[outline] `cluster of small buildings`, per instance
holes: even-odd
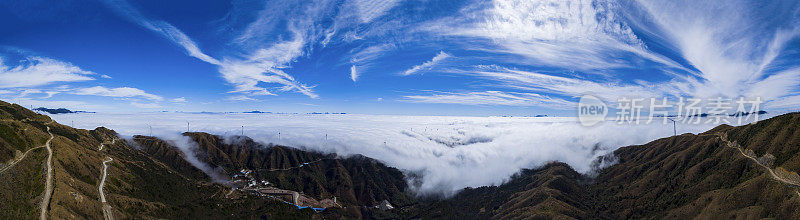
[[[233,179],[232,182],[234,185],[234,189],[240,189],[240,187],[252,188],[267,187],[269,184],[269,182],[265,180],[257,180],[250,174],[252,174],[252,170],[243,169],[237,174],[233,175]]]

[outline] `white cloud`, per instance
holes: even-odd
[[[128,87],[108,88],[101,86],[94,86],[96,87],[80,88],[76,89],[70,92],[73,94],[82,95],[91,95],[113,97],[127,98],[138,97],[158,101],[162,101],[163,97],[156,95],[151,94],[144,91],[140,89]]]
[[[32,106],[35,108],[37,107],[58,108],[65,108],[73,110],[80,110],[93,107],[98,107],[95,105],[91,105],[85,102],[81,101],[69,101],[49,100],[45,101],[28,98],[17,98],[6,101],[11,101],[27,107]]]
[[[625,4],[613,1],[575,0],[495,0],[488,2],[474,2],[463,8],[455,15],[419,23],[425,19],[389,19],[391,10],[401,3],[396,0],[367,1],[355,0],[343,2],[323,0],[297,3],[269,2],[230,44],[239,48],[225,48],[239,53],[216,59],[205,54],[194,41],[176,27],[164,21],[147,18],[127,2],[120,0],[106,0],[107,4],[122,16],[147,29],[156,32],[184,48],[189,55],[218,66],[222,78],[234,88],[231,92],[250,97],[293,91],[315,98],[319,97],[313,88],[291,74],[292,64],[313,52],[319,46],[325,47],[334,39],[341,39],[345,43],[361,43],[372,46],[356,46],[342,62],[351,64],[351,80],[356,81],[359,75],[371,71],[372,62],[401,45],[426,41],[424,34],[434,33],[438,39],[451,40],[465,49],[490,54],[488,61],[495,57],[502,65],[545,68],[554,75],[521,73],[510,71],[481,71],[474,74],[501,82],[500,87],[572,96],[589,91],[613,99],[621,94],[635,94],[645,96],[684,95],[693,96],[723,96],[759,95],[772,99],[784,98],[797,93],[800,83],[789,69],[797,65],[792,62],[779,62],[786,45],[798,37],[797,4],[766,3],[767,7],[750,7],[746,1],[732,0],[723,5],[692,1],[666,2],[645,0]],[[452,56],[442,51],[430,60],[398,74],[413,75],[430,69]],[[617,77],[616,69],[641,70],[647,77]],[[558,76],[553,70],[579,70]],[[585,78],[587,74],[598,74],[606,78]],[[557,83],[553,85],[540,84],[537,79]],[[409,30],[406,22],[420,25]],[[249,14],[236,22],[253,19]]]
[[[496,0],[486,4],[481,3],[477,10],[467,10],[457,17],[453,17],[426,24],[421,28],[440,35],[462,37],[484,41],[488,39],[489,45],[482,43],[477,44],[470,43],[463,46],[505,54],[514,54],[529,58],[521,63],[553,66],[576,70],[588,71],[602,69],[629,67],[633,65],[614,56],[618,54],[632,54],[673,67],[682,68],[674,62],[659,55],[646,50],[642,42],[617,14],[618,8],[615,2],[583,0],[538,0],[534,1],[520,0]]]
[[[550,75],[533,72],[510,69],[496,66],[478,66],[477,68],[465,71],[462,73],[488,79],[495,81],[497,86],[532,91],[576,97],[586,94],[590,94],[604,99],[608,101],[615,101],[622,97],[630,97],[634,96],[646,98],[655,97],[663,97],[670,94],[660,87],[655,85],[625,84],[610,82],[598,82],[589,80]]]
[[[219,70],[225,80],[235,86],[234,92],[243,93],[250,96],[257,95],[275,95],[259,83],[273,83],[283,85],[277,90],[284,91],[296,91],[306,95],[312,98],[318,98],[318,95],[312,91],[313,86],[308,86],[298,82],[293,77],[282,70],[287,65],[303,54],[303,48],[305,45],[305,41],[300,33],[295,33],[293,40],[280,42],[274,44],[270,47],[257,50],[245,60],[229,59],[224,60]]]
[[[378,45],[369,46],[356,52],[351,56],[350,61],[352,63],[359,64],[363,64],[374,60],[383,55],[389,51],[395,49],[395,46],[391,44],[382,44]]]
[[[558,98],[551,97],[534,93],[505,92],[497,91],[484,91],[482,92],[468,92],[464,93],[444,92],[433,92],[429,95],[414,95],[404,96],[403,101],[422,103],[456,104],[471,105],[495,105],[518,106],[537,106],[548,107],[554,109],[573,109],[578,104]]]
[[[13,67],[7,66],[0,58],[0,88],[17,88],[34,87],[48,85],[59,82],[73,82],[94,80],[90,75],[95,74],[68,63],[52,59],[41,57],[28,57],[17,66]]]
[[[31,94],[36,94],[45,93],[41,90],[37,89],[24,89],[20,91],[19,94],[20,97],[25,97]]]
[[[609,153],[622,146],[646,143],[655,139],[672,135],[672,126],[659,123],[647,125],[622,125],[609,121],[593,127],[582,127],[575,118],[522,118],[422,116],[382,116],[349,114],[334,116],[261,114],[215,114],[205,115],[174,113],[155,113],[121,114],[98,113],[94,114],[73,114],[52,116],[58,122],[75,122],[76,127],[90,129],[104,125],[124,135],[144,134],[149,133],[147,123],[153,124],[153,133],[161,137],[180,134],[185,131],[187,121],[191,123],[192,130],[222,135],[240,133],[243,124],[247,135],[262,143],[272,143],[290,146],[302,146],[306,149],[345,156],[359,154],[380,160],[390,166],[422,175],[419,185],[411,185],[412,189],[420,193],[438,193],[451,194],[465,187],[475,187],[501,184],[523,168],[534,168],[552,161],[561,161],[569,164],[579,172],[590,172],[593,158]],[[716,126],[715,124],[678,125],[679,133],[705,131]]]
[[[190,56],[194,57],[206,62],[213,64],[221,64],[218,60],[207,55],[201,51],[194,41],[176,27],[164,21],[148,19],[129,3],[124,0],[105,0],[106,5],[133,22],[143,27],[162,35],[162,36],[184,48]]]
[[[90,103],[82,101],[66,100],[41,100],[30,98],[21,97],[9,98],[4,97],[3,100],[9,102],[16,103],[27,108],[36,108],[40,107],[51,108],[66,108],[72,110],[88,110],[92,111],[101,110],[110,110],[114,108],[105,104],[107,103],[100,104]]]
[[[419,73],[421,71],[429,70],[435,65],[443,61],[444,60],[452,57],[453,56],[449,54],[444,52],[445,51],[441,51],[429,61],[427,61],[419,65],[414,66],[410,69],[409,69],[400,74],[406,76]]]
[[[797,107],[800,106],[800,95],[795,94],[795,95],[786,96],[772,101],[770,102],[765,103],[763,108],[778,109],[790,110],[792,112],[796,112],[800,111],[800,108]]]
[[[636,1],[626,4],[613,1],[571,0],[495,0],[488,2],[476,2],[460,10],[457,15],[422,23],[416,30],[451,38],[466,49],[490,54],[486,57],[462,57],[483,62],[495,61],[503,65],[534,69],[544,69],[542,73],[498,68],[459,70],[463,66],[446,70],[491,80],[497,84],[481,86],[515,89],[546,95],[578,96],[591,93],[612,102],[623,96],[654,97],[670,97],[679,96],[705,98],[720,96],[732,98],[743,96],[759,96],[767,100],[767,106],[780,106],[773,100],[786,100],[800,91],[800,72],[795,61],[782,55],[788,43],[798,39],[800,32],[797,10],[800,3],[766,2],[763,7],[752,7],[752,2],[736,0],[730,1],[723,5],[698,1]],[[427,62],[400,74],[409,75],[424,67],[430,67]],[[624,75],[628,71],[639,71],[637,76]]]
[[[136,107],[138,108],[153,109],[158,108],[162,108],[162,106],[157,103],[145,103],[135,102],[131,102],[131,105]]]
[[[369,69],[372,68],[372,64],[375,60],[384,55],[389,51],[395,49],[395,45],[391,44],[382,44],[378,45],[369,46],[364,48],[359,48],[351,50],[352,55],[349,57],[349,61],[352,65],[350,69],[351,74],[351,78],[355,83],[360,75],[360,73]]]
[[[356,82],[359,76],[359,71],[358,73],[357,69],[355,65],[352,65],[350,69],[350,77],[353,82]]]
[[[296,91],[313,98],[318,98],[317,94],[313,92],[312,87],[298,82],[293,77],[282,70],[297,58],[303,54],[303,48],[306,43],[305,34],[298,30],[312,25],[306,21],[288,25],[293,29],[294,35],[292,40],[278,42],[269,47],[257,49],[243,59],[237,58],[226,58],[221,61],[207,55],[200,50],[196,43],[176,27],[164,21],[148,19],[126,1],[122,0],[106,0],[107,5],[128,19],[150,30],[158,33],[186,49],[189,55],[209,63],[218,65],[223,78],[235,87],[232,92],[239,93],[249,96],[274,95],[269,89],[274,89],[281,91]],[[259,18],[248,26],[248,31],[239,39],[248,40],[247,33],[251,33],[261,27],[263,19]],[[275,88],[268,88],[258,85],[262,83],[277,84],[282,85]],[[260,13],[261,17],[271,17],[270,13]]]
[[[95,80],[92,76],[97,74],[80,68],[69,63],[43,57],[29,56],[16,67],[5,66],[0,57],[0,88],[10,88],[3,93],[4,99],[9,99],[22,104],[57,108],[84,109],[90,108],[95,110],[100,109],[114,109],[108,106],[92,104],[81,101],[51,99],[56,95],[62,93],[81,95],[90,95],[123,98],[142,98],[161,102],[162,97],[145,92],[139,89],[127,87],[111,88],[100,86],[77,88],[71,88],[65,83]],[[134,106],[152,108],[155,104],[132,103]],[[106,75],[99,75],[103,78],[111,78]],[[52,85],[59,83],[63,85]]]
[[[794,95],[797,94],[798,85],[800,85],[800,67],[783,71],[777,72],[767,77],[762,80],[751,83],[742,93],[753,97],[761,97],[767,100],[771,100],[790,95]]]
[[[159,136],[160,139],[168,141],[174,146],[176,146],[182,153],[182,157],[188,162],[208,175],[216,182],[221,183],[225,183],[229,181],[229,177],[227,177],[218,170],[209,166],[210,165],[198,159],[198,157],[196,154],[199,147],[198,144],[189,137],[176,133],[172,133],[164,136]]]
[[[257,101],[257,100],[247,96],[242,95],[238,95],[236,96],[231,96],[227,98],[227,100],[232,101]]]
[[[65,86],[58,86],[54,88],[44,89],[29,89],[31,88],[16,89],[13,91],[8,91],[2,94],[15,94],[16,96],[17,97],[22,98],[29,97],[33,94],[45,94],[43,95],[45,96],[40,98],[46,99],[50,98],[57,94],[64,92],[69,91],[69,87]]]
[[[220,67],[219,71],[224,79],[235,87],[232,93],[242,93],[249,96],[268,95],[276,95],[267,88],[258,85],[261,83],[275,83],[283,86],[275,88],[280,91],[289,91],[293,90],[301,93],[313,98],[318,98],[318,95],[312,90],[313,86],[307,86],[296,81],[292,76],[287,74],[282,70],[277,68],[270,63],[260,63],[257,61],[225,61]]]
[[[369,23],[374,19],[382,16],[388,11],[396,6],[400,1],[398,0],[354,0],[353,4],[354,3],[357,7],[358,11],[358,15],[362,23]]]
[[[677,49],[678,54],[700,72],[696,75],[701,79],[691,83],[694,95],[719,95],[733,97],[740,95],[762,95],[770,99],[786,96],[797,90],[799,85],[797,70],[787,69],[798,65],[781,66],[773,63],[788,42],[797,38],[800,27],[796,22],[797,16],[797,6],[785,5],[781,2],[771,2],[755,8],[749,1],[732,0],[720,5],[694,1],[639,1],[638,6],[651,16],[654,25],[642,26],[642,28],[663,36],[669,44]]]
[[[171,100],[171,102],[176,103],[186,103],[187,101],[188,100],[184,97],[178,97],[180,98],[175,98]]]

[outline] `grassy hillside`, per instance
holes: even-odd
[[[566,164],[555,162],[538,169],[524,170],[512,177],[510,181],[500,186],[490,186],[475,188],[467,188],[447,200],[425,203],[397,213],[408,218],[439,219],[478,219],[501,218],[515,218],[523,216],[536,219],[548,219],[557,218],[566,219],[573,218],[584,219],[590,217],[587,193],[582,182],[587,180]]]
[[[497,186],[466,189],[449,199],[418,204],[412,209],[393,211],[407,218],[440,219],[474,219],[497,218],[501,219],[534,218],[582,219],[587,218],[613,219],[650,218],[686,219],[691,218],[761,218],[800,219],[800,193],[795,185],[776,180],[769,171],[783,172],[788,180],[799,170],[800,114],[795,113],[780,116],[751,125],[736,127],[724,125],[698,135],[686,134],[657,140],[643,145],[623,147],[613,152],[619,163],[598,171],[596,177],[590,178],[577,173],[565,164],[555,163],[533,170],[524,170],[507,183]],[[768,153],[776,156],[774,162],[763,165],[743,155],[748,149],[753,151],[753,158],[769,158]],[[742,145],[742,151],[727,145],[722,136]]]
[[[402,172],[364,156],[342,157],[280,146],[262,145],[246,137],[221,137],[204,133],[183,133],[198,144],[198,159],[230,177],[241,174],[240,170],[252,170],[252,178],[269,181],[271,187],[298,192],[303,196],[320,201],[336,199],[336,204],[319,213],[257,195],[255,191],[231,190],[232,184],[214,182],[208,175],[185,160],[185,155],[170,142],[153,137],[137,136],[129,140],[119,139],[114,131],[104,128],[90,130],[76,129],[53,122],[49,117],[37,114],[19,106],[0,102],[0,180],[0,219],[29,219],[39,217],[39,204],[45,204],[47,217],[63,219],[103,219],[103,206],[99,191],[104,161],[109,161],[108,175],[104,187],[105,197],[113,215],[120,219],[162,218],[173,219],[199,218],[230,219],[254,218],[281,219],[370,218],[381,219],[505,219],[528,218],[538,219],[719,218],[761,218],[800,219],[800,120],[799,113],[787,114],[749,125],[734,127],[724,125],[698,135],[688,134],[659,139],[643,145],[622,147],[612,154],[618,163],[600,170],[590,177],[580,174],[564,163],[554,162],[538,169],[523,170],[503,185],[465,189],[449,199],[419,201],[410,194]],[[47,173],[47,152],[44,145],[52,133],[53,198],[43,203]],[[398,208],[385,211],[369,208],[386,199]]]
[[[732,141],[736,142],[748,149],[752,150],[758,155],[763,155],[768,153],[776,156],[775,166],[785,168],[794,171],[800,170],[800,114],[795,113],[778,116],[755,124],[751,124],[730,129],[727,132]]]
[[[258,196],[244,194],[230,199],[223,195],[230,191],[228,187],[211,181],[205,174],[188,164],[174,147],[161,140],[140,136],[131,141],[118,139],[116,133],[103,127],[92,130],[75,129],[53,122],[46,116],[37,114],[19,106],[0,102],[0,157],[4,161],[0,167],[0,193],[0,219],[28,219],[38,217],[45,184],[47,151],[42,147],[48,138],[47,127],[54,136],[51,146],[53,150],[53,185],[52,198],[45,204],[48,218],[65,219],[102,219],[103,213],[98,189],[104,161],[112,157],[105,186],[106,198],[115,217],[120,219],[137,218],[167,218],[171,219],[186,218],[229,218],[306,219],[328,215],[344,215],[333,210],[320,214],[308,209],[300,210],[293,206]],[[104,143],[102,151],[99,147]]]
[[[18,105],[13,105],[0,101],[0,180],[0,215],[0,219],[6,219],[18,217],[25,218],[32,218],[36,216],[36,206],[41,200],[40,196],[44,189],[44,166],[43,161],[47,154],[45,149],[41,147],[49,137],[45,129],[44,123],[51,121],[49,117],[36,114]]]
[[[316,198],[321,199],[336,197],[340,204],[347,206],[374,206],[384,200],[388,200],[393,204],[404,206],[410,204],[414,201],[411,195],[406,192],[406,183],[402,172],[396,169],[388,167],[377,161],[361,156],[353,156],[345,158],[341,158],[334,155],[311,152],[280,146],[264,146],[246,137],[232,137],[226,140],[218,136],[202,133],[185,133],[199,144],[198,153],[202,160],[208,163],[213,167],[223,167],[229,176],[234,175],[242,169],[252,170],[261,178],[273,183],[279,188],[302,192]]]

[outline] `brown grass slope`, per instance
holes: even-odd
[[[108,156],[114,158],[110,166],[105,188],[107,200],[113,208],[113,215],[120,219],[137,218],[215,218],[228,218],[307,219],[315,215],[309,210],[298,210],[293,206],[252,196],[246,196],[233,200],[224,198],[223,193],[227,191],[227,187],[210,182],[209,178],[201,173],[186,166],[186,162],[171,149],[162,144],[159,148],[141,148],[132,142],[121,140],[112,145],[107,145],[102,152],[97,150],[102,142],[109,142],[118,136],[113,131],[103,128],[92,130],[75,129],[55,123],[44,124],[51,121],[47,116],[39,115],[17,105],[0,102],[0,144],[5,152],[15,152],[7,156],[0,169],[7,168],[0,173],[0,219],[30,219],[36,217],[43,192],[45,171],[44,160],[47,154],[43,148],[33,149],[42,145],[47,138],[46,128],[50,127],[54,137],[52,144],[53,153],[54,185],[52,197],[47,208],[47,217],[54,219],[103,219],[98,189],[103,160]],[[6,167],[6,161],[16,161],[17,151],[24,151],[34,149],[12,167]]]
[[[246,137],[230,137],[226,140],[219,136],[202,133],[184,133],[190,137],[199,144],[198,154],[201,159],[215,167],[222,167],[230,176],[242,169],[254,170],[257,174],[275,184],[280,188],[303,192],[319,199],[331,198],[335,196],[342,205],[370,206],[375,205],[384,200],[388,200],[393,204],[407,205],[413,200],[406,192],[406,184],[403,174],[399,170],[388,167],[377,161],[361,156],[354,156],[345,158],[280,146],[264,146]]]
[[[553,163],[538,169],[522,171],[507,183],[497,186],[466,189],[451,198],[441,201],[421,203],[410,210],[394,212],[408,218],[435,219],[439,218],[460,219],[615,219],[648,218],[685,219],[731,218],[754,219],[763,218],[800,219],[800,194],[796,187],[774,179],[765,168],[743,155],[739,150],[729,147],[720,138],[720,134],[727,134],[728,138],[755,152],[755,158],[770,154],[777,156],[772,168],[781,167],[789,175],[798,171],[800,142],[800,114],[793,113],[776,117],[750,125],[735,127],[724,125],[698,135],[688,134],[659,139],[643,145],[623,147],[613,152],[619,163],[598,171],[595,177],[589,178],[577,173],[564,163]]]
[[[284,147],[265,147],[245,138],[237,143],[224,143],[219,137],[201,133],[189,134],[201,142],[199,151],[202,159],[231,173],[243,168],[268,170],[295,167],[303,163],[316,161],[300,169],[277,172],[261,172],[272,182],[283,188],[300,191],[322,199],[336,196],[343,205],[352,204],[353,210],[330,209],[318,215],[309,209],[298,210],[294,206],[252,195],[244,194],[233,199],[223,196],[230,191],[228,187],[214,182],[204,173],[187,162],[184,154],[169,142],[152,137],[136,136],[131,140],[119,140],[115,132],[105,128],[90,130],[76,129],[53,122],[49,117],[37,114],[20,106],[0,101],[0,170],[0,219],[36,218],[44,189],[46,151],[41,147],[49,136],[47,132],[48,126],[54,136],[51,146],[53,150],[53,192],[46,208],[48,219],[101,219],[103,215],[98,189],[104,160],[109,157],[114,159],[110,164],[104,190],[113,215],[119,219],[142,218],[239,219],[243,218],[296,219],[343,217],[359,217],[361,205],[373,205],[386,198],[396,204],[413,199],[404,192],[406,186],[401,172],[368,158],[356,157],[346,159]],[[101,143],[106,143],[103,150],[99,150]]]
[[[796,171],[800,170],[800,113],[792,113],[779,116],[753,124],[732,128],[727,131],[730,141],[736,142],[740,144],[745,148],[753,150],[758,156],[769,153],[777,157],[774,164],[777,167],[783,167],[789,170]]]
[[[743,217],[754,218],[774,217],[785,218],[797,218],[800,213],[800,198],[793,192],[793,188],[770,177],[766,171],[749,159],[742,156],[736,149],[725,147],[718,137],[709,133],[697,135],[686,134],[674,137],[660,139],[644,145],[625,147],[614,152],[620,163],[602,170],[591,190],[597,202],[593,216],[608,218],[688,218],[704,217],[727,218]]]
[[[47,117],[33,113],[18,105],[14,105],[0,101],[0,219],[18,218],[35,218],[37,211],[37,205],[41,200],[41,195],[44,190],[44,180],[45,174],[44,159],[47,155],[46,150],[41,147],[49,137],[43,124],[51,120]]]
[[[516,219],[520,218],[535,219],[557,219],[588,218],[590,214],[585,211],[591,209],[587,205],[586,191],[582,182],[586,179],[566,164],[555,162],[538,169],[524,170],[512,177],[510,181],[500,186],[490,186],[465,189],[453,197],[446,200],[429,203],[423,203],[407,210],[395,211],[404,218],[441,219]]]
[[[331,209],[319,214],[274,201],[246,195],[238,199],[225,199],[227,187],[213,182],[208,176],[184,160],[184,155],[168,142],[156,138],[139,136],[131,140],[120,140],[98,151],[100,144],[117,138],[116,132],[103,128],[85,130],[52,123],[49,117],[37,114],[17,105],[0,102],[0,219],[28,219],[36,217],[44,186],[46,151],[41,147],[48,137],[47,127],[53,134],[54,191],[48,207],[48,217],[55,219],[98,219],[103,217],[97,189],[104,159],[109,156],[113,158],[105,188],[107,198],[117,218],[263,218],[267,219],[353,217],[387,218],[460,219],[543,219],[702,218],[761,218],[800,219],[800,193],[798,188],[777,180],[769,174],[769,170],[779,171],[788,178],[797,178],[800,165],[800,114],[794,113],[779,116],[753,124],[737,127],[721,126],[699,135],[687,134],[656,140],[643,145],[623,147],[613,152],[619,163],[598,171],[596,176],[591,178],[581,175],[564,163],[552,163],[541,168],[522,171],[508,182],[499,186],[466,189],[449,199],[416,203],[407,193],[402,173],[369,158],[361,157],[343,158],[279,146],[263,146],[247,138],[224,140],[220,137],[202,133],[185,133],[199,144],[200,159],[231,174],[241,169],[251,169],[282,188],[300,191],[320,199],[336,196],[340,202],[354,206],[371,206],[386,198],[400,208],[386,212],[368,209],[347,210]],[[774,162],[761,166],[721,140],[721,135],[740,145],[756,157],[763,158],[774,155]],[[310,164],[294,169],[304,163]]]

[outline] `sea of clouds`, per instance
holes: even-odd
[[[414,191],[422,195],[450,195],[465,187],[475,187],[501,184],[523,168],[535,168],[552,161],[565,162],[581,173],[591,173],[593,161],[599,156],[608,154],[622,146],[641,144],[673,134],[673,125],[662,123],[660,118],[649,124],[643,122],[639,125],[621,124],[609,121],[590,127],[581,126],[576,118],[558,117],[525,118],[521,117],[461,117],[439,116],[341,115],[216,113],[212,114],[188,113],[88,113],[50,115],[59,123],[85,129],[92,129],[102,126],[115,130],[123,136],[149,135],[152,126],[152,135],[172,141],[184,148],[194,146],[188,138],[181,138],[180,133],[188,130],[205,132],[224,136],[245,135],[265,144],[272,143],[345,156],[358,154],[377,159],[393,167],[420,175],[420,179],[409,180]],[[714,123],[702,123],[696,125],[678,124],[677,133],[699,133],[719,125]],[[210,168],[195,159],[196,165],[205,170]],[[761,115],[762,120],[768,116]]]

